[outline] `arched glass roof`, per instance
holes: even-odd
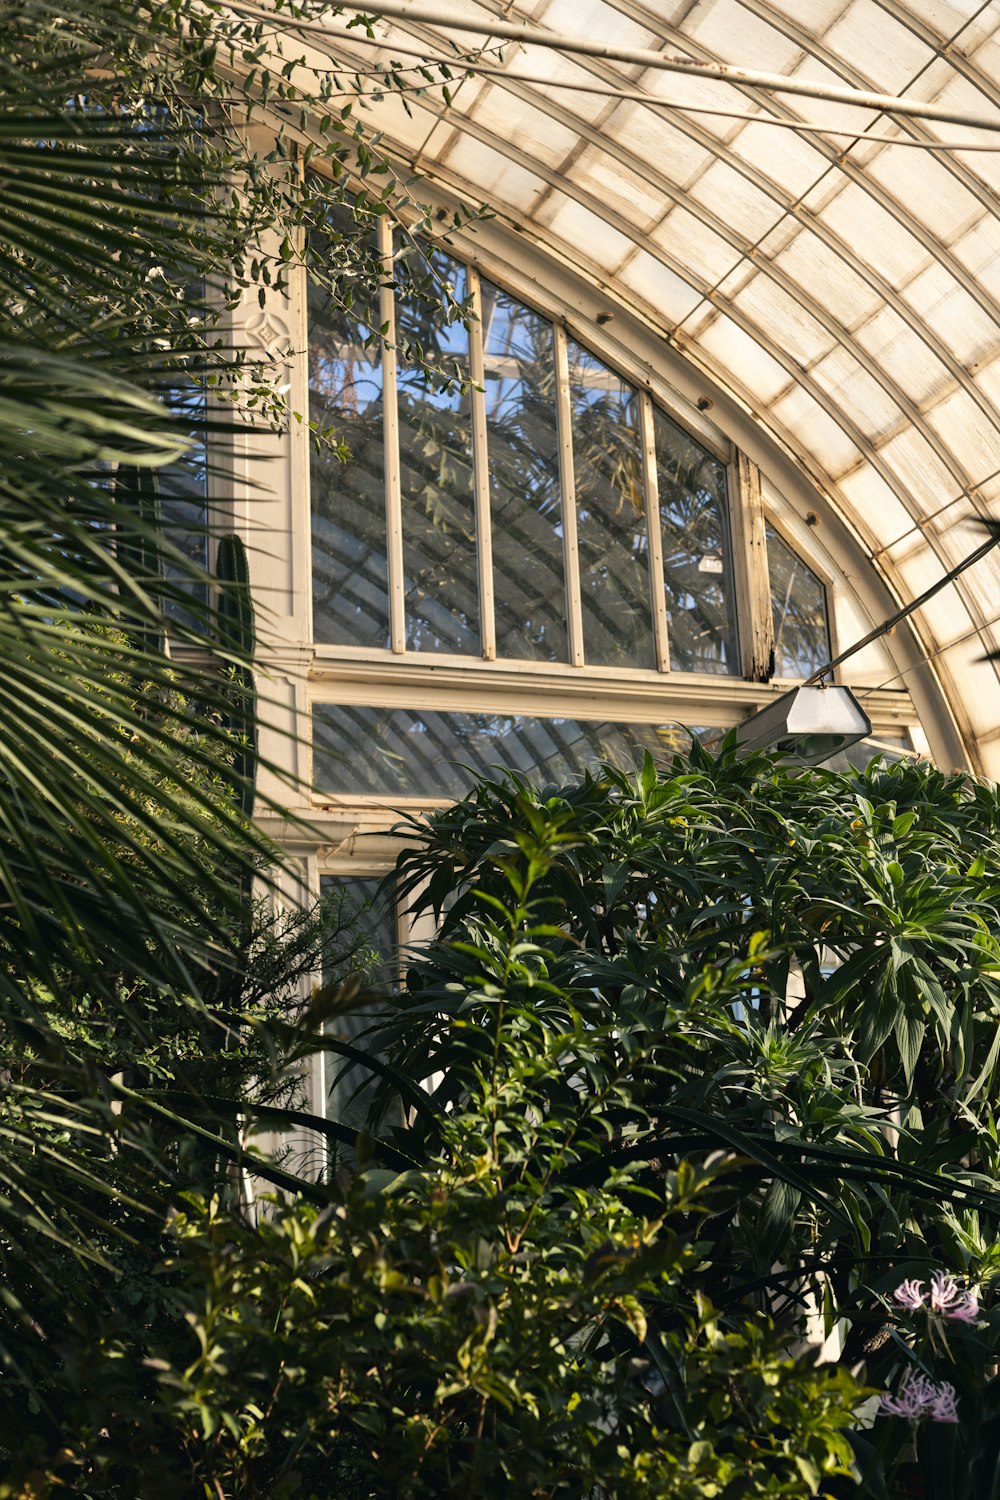
[[[479,50],[474,74],[456,68],[449,106],[439,85],[403,96],[388,89],[364,116],[383,134],[383,148],[450,192],[493,205],[499,232],[606,296],[607,305],[639,320],[667,360],[682,358],[716,400],[720,423],[768,471],[799,476],[803,508],[814,496],[846,538],[857,568],[875,572],[886,613],[920,594],[983,543],[982,517],[1000,516],[1000,231],[994,195],[1000,186],[1000,6],[990,0],[530,0],[520,4],[470,0],[392,2],[393,14],[364,39],[341,18],[328,22],[336,58],[363,69]],[[1000,681],[985,653],[1000,650],[1000,548],[950,583],[901,627],[893,658],[913,690],[925,657],[973,766],[1000,775]],[[797,93],[734,76],[699,76],[658,66],[650,55],[787,77]],[[844,89],[903,97],[899,110],[843,98]]]

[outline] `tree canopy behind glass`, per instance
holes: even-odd
[[[806,677],[828,662],[831,656],[826,591],[821,581],[772,526],[766,526],[768,566],[770,576],[775,645],[775,671],[777,676]]]

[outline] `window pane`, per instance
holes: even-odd
[[[482,304],[497,646],[500,657],[557,660],[568,659],[563,560],[563,534],[555,398],[554,338],[551,324],[500,289],[482,282]]]
[[[322,289],[311,283],[308,295],[309,331],[310,418],[351,450],[346,463],[327,448],[313,444],[310,469],[313,555],[313,615],[315,640],[326,643],[383,647],[389,644],[388,596],[385,523],[382,368],[379,344],[365,348],[371,329],[379,327],[376,293],[357,292],[352,306],[335,305]],[[333,212],[348,224],[347,210],[338,209]]]
[[[210,563],[206,434],[207,394],[203,383],[195,381],[188,386],[175,388],[169,395],[169,404],[174,411],[190,421],[192,445],[180,459],[155,471],[149,482],[158,498],[160,518],[168,541],[198,570],[207,573]],[[163,574],[169,591],[165,603],[165,614],[177,623],[191,628],[205,625],[201,611],[186,608],[184,598],[170,596],[175,590],[203,607],[208,601],[207,584],[194,579],[182,563],[164,555]]]
[[[825,589],[822,583],[775,530],[768,525],[766,531],[775,641],[775,676],[795,678],[807,677],[830,660],[830,646]]]
[[[377,956],[374,965],[365,971],[365,982],[376,987],[392,983],[396,964],[393,903],[390,894],[378,892],[384,883],[380,877],[369,878],[322,876],[320,882],[321,895],[325,897],[342,892],[341,922],[351,924],[360,939]],[[327,1055],[325,1070],[329,1089],[326,1112],[341,1123],[360,1129],[364,1126],[377,1079],[360,1063],[352,1063],[331,1050]],[[341,1014],[324,1028],[331,1036],[366,1050],[368,1034],[379,1015],[379,1006],[369,1005],[356,1011]]]
[[[469,380],[469,335],[461,320],[448,323],[442,312],[442,294],[455,305],[467,298],[466,271],[439,252],[429,260],[434,279],[428,285],[426,263],[414,260],[412,273],[404,261],[398,269],[397,332],[402,354],[399,371],[399,412],[407,648],[417,650],[479,655],[480,650],[478,588],[472,455],[471,397],[455,383]],[[407,346],[418,346],[433,373],[406,362]]]
[[[735,671],[737,658],[733,637],[732,584],[726,518],[727,495],[725,466],[655,407],[654,424],[666,602],[672,670],[724,673]]]
[[[585,658],[590,665],[655,667],[648,569],[648,556],[637,393],[587,351],[569,341],[570,385]]]
[[[374,956],[374,964],[364,970],[365,975],[373,983],[383,984],[389,982],[394,971],[395,953],[394,911],[391,895],[384,890],[380,899],[378,893],[384,882],[381,876],[366,877],[322,875],[320,882],[321,895],[326,896],[342,891],[341,924],[350,926],[364,945]]]
[[[476,713],[442,713],[385,708],[317,704],[313,714],[314,780],[327,792],[395,796],[419,796],[449,799],[463,796],[478,778],[493,778],[499,770],[515,770],[534,780],[563,783],[606,760],[627,768],[641,761],[645,749],[662,757],[687,747],[690,737],[679,727]]]

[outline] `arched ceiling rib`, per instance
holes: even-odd
[[[409,116],[389,90],[369,115],[390,150],[504,216],[641,313],[736,400],[827,495],[900,600],[908,601],[975,548],[983,535],[970,522],[1000,512],[1000,227],[993,194],[1000,189],[1000,136],[928,119],[558,50],[507,43],[493,73],[470,75],[452,87],[451,109],[434,87],[411,98]],[[398,19],[377,25],[378,50],[330,21],[332,47],[366,67],[414,44],[438,55],[482,45],[498,21],[734,66],[915,99],[1000,123],[1000,5],[991,0],[518,0],[441,0],[440,10],[465,25]],[[956,580],[914,618],[920,640],[983,767],[1000,775],[1000,680],[982,655],[999,644],[1000,566],[995,554]],[[822,125],[830,133],[806,136],[749,121],[696,113],[699,105]],[[996,152],[922,151],[912,142],[995,144]],[[604,89],[646,94],[649,102],[605,96]],[[561,80],[595,92],[559,90]]]

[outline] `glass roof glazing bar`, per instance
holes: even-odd
[[[1000,88],[981,70],[975,67],[967,57],[954,44],[971,23],[990,7],[994,0],[984,0],[979,9],[963,20],[961,25],[947,40],[936,34],[928,27],[905,5],[896,0],[871,0],[875,5],[903,26],[913,35],[938,54],[944,56],[951,67],[993,103],[1000,108]]]
[[[690,268],[660,249],[657,254],[660,261],[698,290],[710,306],[727,317],[765,351],[785,370],[791,383],[801,387],[851,440],[861,456],[865,457],[918,525],[923,514],[896,473],[884,462],[878,450],[852,419],[804,369],[794,361],[787,350],[712,287],[696,287]],[[500,139],[468,118],[463,127],[469,133],[549,183],[555,189],[566,193],[567,188],[558,172],[548,168],[509,141]],[[577,184],[572,184],[572,200],[587,208],[597,217],[606,216],[606,206]],[[615,226],[623,237],[644,249],[644,237],[637,226],[616,220]],[[759,397],[748,390],[743,399],[752,407]],[[607,267],[593,267],[598,277],[607,275]],[[723,380],[734,385],[731,375]],[[964,475],[960,484],[964,494]]]
[[[995,411],[975,381],[945,344],[922,319],[916,317],[905,301],[885,282],[821,219],[803,206],[798,198],[792,200],[762,173],[683,113],[677,112],[670,117],[672,125],[740,175],[804,228],[813,233],[880,297],[897,314],[947,369],[952,378],[971,399],[992,424],[995,420]],[[547,97],[524,86],[520,88],[505,84],[511,91],[564,123],[579,134],[587,134],[586,123],[568,111],[559,111]],[[619,81],[619,75],[592,59],[578,60],[577,65],[605,81]],[[660,252],[660,259],[704,296],[705,289],[693,281],[689,268],[669,259]],[[645,8],[619,0],[619,8],[629,15],[633,11],[646,18],[643,24],[652,25],[652,20]],[[596,137],[609,155],[625,160],[618,144],[606,136]],[[692,199],[683,203],[685,210],[696,215],[709,227],[718,229],[701,211],[701,206]],[[423,108],[443,119],[448,118],[443,105],[439,107],[425,97],[421,102]],[[489,134],[476,132],[467,118],[461,126],[488,144],[496,145],[496,138]],[[921,433],[936,450],[939,439],[921,418]],[[427,41],[436,41],[434,33],[410,26],[408,32]],[[793,281],[781,283],[800,301],[800,291]],[[882,374],[877,377],[890,394],[894,394],[894,387],[886,384],[886,376]],[[670,191],[681,201],[684,195],[672,184]],[[531,168],[536,175],[545,175],[532,160]],[[816,317],[816,308],[807,301],[803,304]],[[861,360],[857,347],[851,346],[851,352]],[[668,31],[660,21],[657,29]],[[867,186],[868,179],[862,175],[861,182]],[[649,176],[649,166],[645,165],[645,173]],[[948,393],[940,392],[939,400]],[[768,263],[768,275],[773,267]],[[501,74],[497,82],[504,82]]]
[[[394,61],[401,57],[414,57],[424,69],[444,66],[461,71],[461,80],[452,95],[469,77],[519,82],[543,89],[555,89],[558,95],[585,93],[611,101],[636,102],[663,111],[686,109],[696,116],[710,116],[783,129],[803,136],[818,135],[924,151],[927,155],[937,152],[1000,153],[1000,145],[993,137],[987,142],[944,140],[927,135],[922,138],[878,135],[866,131],[822,125],[789,114],[782,119],[769,112],[729,109],[669,99],[640,88],[626,88],[608,83],[589,85],[578,80],[543,76],[511,67],[498,61],[484,64],[481,53],[458,54],[441,52],[442,38],[434,32],[427,32],[428,44],[422,47],[408,46],[394,35],[390,43],[374,35],[355,34],[353,41],[391,54]],[[349,72],[381,91],[386,81],[385,67],[377,62],[374,70],[353,62],[351,68],[330,68],[328,73]],[[420,80],[398,85],[400,94],[425,95],[427,88],[441,88],[454,82],[454,74],[427,82],[421,73]],[[398,70],[400,81],[403,74],[420,72],[418,66]],[[332,62],[334,53],[320,48]],[[407,33],[416,36],[416,28]]]
[[[768,178],[752,169],[746,161],[682,113],[672,114],[670,123],[730,167],[821,239],[879,294],[946,366],[950,373],[992,423],[995,419],[994,408],[949,349],[887,284],[882,281],[822,220],[801,205],[802,193],[794,200],[783,194]],[[679,45],[694,46],[690,38],[668,25],[634,0],[615,0],[616,10]],[[577,59],[577,66],[608,82],[620,81],[620,75],[594,59]],[[583,135],[587,132],[586,124],[566,110],[559,116],[565,124]],[[524,95],[551,114],[550,102],[536,92]],[[618,143],[605,136],[599,137],[602,148],[613,156]],[[850,174],[867,190],[871,179],[852,168]],[[838,166],[839,147],[828,147],[830,163]],[[685,209],[701,217],[694,199],[684,202]],[[799,297],[795,284],[790,282],[785,289]],[[976,195],[982,198],[986,190],[979,182]],[[778,110],[778,103],[768,99],[768,108]],[[937,434],[927,439],[937,448]],[[927,425],[921,421],[922,434],[927,437]],[[789,109],[783,112],[791,119],[796,118]],[[692,285],[689,271],[681,272]],[[815,315],[815,310],[807,301],[804,305]],[[857,348],[851,350],[860,359]],[[827,167],[816,181],[821,181]],[[648,163],[643,170],[649,175]]]
[[[801,369],[791,364],[784,349],[769,339],[757,325],[740,316],[738,310],[713,297],[712,288],[704,288],[701,293],[708,303],[727,316],[787,371],[791,382],[802,386],[854,443],[861,457],[869,463],[911,516],[915,527],[919,528],[924,517],[898,475],[886,465],[872,443]],[[574,508],[568,515],[563,547],[567,549],[567,591],[572,661],[576,666],[584,662],[581,623],[578,649],[572,646],[573,590],[579,607],[578,564],[576,560],[575,513]],[[702,349],[697,354],[721,381],[740,394],[745,404],[752,409],[758,400],[757,393],[739,385],[727,371],[718,369]],[[659,257],[663,263],[693,284],[690,270],[660,250]],[[962,482],[943,504],[950,504],[966,496],[975,506],[975,499]],[[467,120],[465,126],[473,134],[497,147],[496,139]],[[574,196],[596,213],[601,212],[601,205],[578,190]],[[504,142],[504,153],[526,164],[531,159]],[[535,162],[531,170],[559,185],[555,176]],[[933,552],[948,566],[931,534],[926,539]],[[606,274],[606,267],[589,264],[593,275],[599,279]],[[872,550],[873,559],[886,550],[887,542]],[[811,454],[800,451],[800,458],[811,466]],[[569,484],[573,483],[570,447]],[[629,234],[636,244],[642,243],[634,234]],[[580,264],[589,265],[581,252]]]
[[[966,393],[992,425],[996,420],[996,410],[972,377],[948,347],[891,286],[886,282],[821,218],[803,206],[800,198],[787,195],[769,178],[708,130],[684,113],[676,113],[669,118],[673,126],[746,180],[817,238],[874,291],[945,366],[952,378]],[[614,81],[618,75],[591,62],[578,65],[606,81]],[[690,270],[682,269],[678,273],[692,286]],[[688,212],[694,211],[694,202],[684,202]],[[861,185],[867,187],[868,177],[861,176]],[[640,10],[648,17],[645,7],[635,6]]]
[[[736,86],[785,92],[857,106],[925,117],[987,130],[1000,130],[1000,119],[868,90],[860,91],[727,64],[714,59],[671,58],[654,49],[621,47],[572,34],[558,33],[522,20],[511,22],[508,18],[512,11],[508,6],[494,8],[479,0],[475,9],[487,12],[481,17],[467,10],[465,14],[437,5],[425,6],[405,0],[382,0],[377,13],[387,19],[423,23],[440,28],[483,32],[491,38],[504,38],[529,46],[542,46],[570,57],[589,56],[691,76],[712,78]],[[306,32],[321,30],[330,35],[334,28],[289,17],[284,21],[288,30]],[[235,9],[271,20],[270,14],[243,0],[236,0]],[[684,52],[694,50],[685,41]]]
[[[1000,311],[994,299],[985,294],[983,286],[918,219],[908,212],[904,205],[851,160],[843,147],[833,145],[816,136],[809,141],[816,151],[826,157],[830,168],[837,169],[866,192],[937,260],[1000,327]],[[654,31],[707,63],[719,60],[684,31],[666,25],[644,6],[632,0],[602,0],[622,14]],[[815,38],[786,23],[779,29],[827,67],[845,73],[845,66],[842,61],[820,47]],[[799,118],[784,103],[767,92],[763,94],[751,82],[734,77],[728,80],[734,89],[776,114],[782,114],[791,119]],[[955,173],[986,209],[993,198],[990,190],[982,181],[970,174],[967,183],[961,171]],[[896,115],[891,98],[886,98],[881,108],[887,113]],[[824,178],[822,173],[812,187],[797,196],[803,200]],[[944,155],[937,158],[950,169],[949,157]],[[896,123],[902,124],[901,114]]]
[[[808,51],[827,68],[843,77],[855,86],[865,83],[863,77],[838,56],[763,0],[740,0],[740,4],[790,40]],[[993,194],[986,184],[953,155],[945,153],[935,157],[949,174],[961,183],[985,211],[990,211]],[[906,116],[897,117],[885,111],[900,128],[910,131],[913,136],[933,142],[934,136],[918,121]],[[836,165],[844,168],[851,164],[843,159],[844,150],[819,140],[817,147],[833,153],[832,158]],[[987,311],[995,310],[998,305],[995,300],[979,296],[977,291],[977,299]],[[968,278],[967,290],[974,286],[981,291],[980,285],[957,260],[963,276]],[[769,106],[774,112],[781,107],[774,101],[769,101]],[[906,224],[921,223],[907,215]],[[951,65],[953,61],[950,52],[944,59]],[[865,175],[866,191],[872,179]],[[914,77],[907,86],[911,88],[918,79]],[[865,145],[863,136],[857,144]]]
[[[857,340],[853,340],[834,316],[806,295],[805,290],[777,264],[753,255],[753,248],[728,223],[614,138],[595,130],[551,99],[522,85],[510,84],[501,73],[495,81],[506,90],[572,130],[614,159],[644,177],[649,184],[697,219],[756,267],[757,271],[776,283],[822,327],[834,341],[849,353],[886,392],[900,410],[900,416],[917,429],[942,465],[951,475],[960,491],[965,488],[967,477],[947,445],[911,399]],[[720,285],[739,269],[733,266],[716,285]],[[624,222],[616,215],[613,221],[617,227],[627,230]]]

